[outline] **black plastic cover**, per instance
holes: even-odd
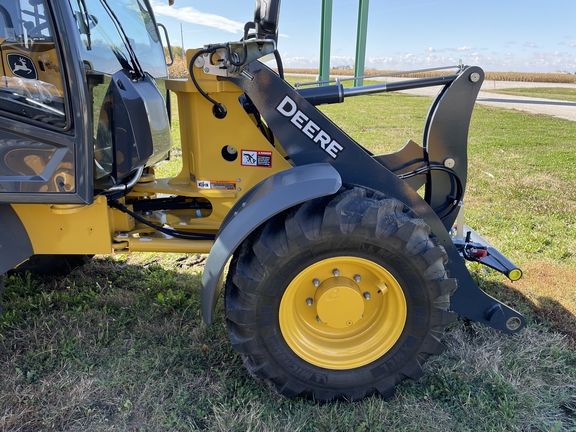
[[[256,0],[254,18],[255,28],[258,39],[272,39],[277,41],[278,37],[278,26],[280,10],[280,0]]]
[[[145,165],[150,166],[165,158],[169,152],[171,143],[169,121],[164,99],[150,76],[137,81],[131,80],[122,70],[120,72],[115,73],[108,89],[107,99],[111,102],[108,106],[108,115],[112,120],[114,151],[114,178],[118,182],[130,175],[137,168]]]

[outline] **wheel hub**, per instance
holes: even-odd
[[[380,265],[368,259],[350,256],[337,256],[316,262],[303,269],[288,285],[282,297],[279,310],[279,325],[285,341],[296,354],[310,363],[323,368],[341,370],[355,368],[371,363],[389,351],[401,336],[407,317],[407,304],[401,285],[391,273]]]
[[[352,326],[361,319],[364,313],[364,298],[357,284],[353,281],[344,277],[333,277],[323,282],[319,287],[315,295],[317,313],[321,322],[332,328],[341,329]]]

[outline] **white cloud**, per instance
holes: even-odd
[[[153,2],[153,8],[156,15],[162,15],[178,19],[182,21],[205,26],[212,27],[232,33],[242,33],[244,30],[244,24],[224,17],[219,15],[201,12],[194,8],[190,7],[172,7],[161,3]]]
[[[535,52],[526,56],[519,56],[510,51],[500,55],[496,54],[484,55],[478,52],[457,52],[454,56],[435,53],[427,53],[423,55],[400,53],[393,56],[367,57],[365,65],[367,69],[386,70],[408,70],[432,67],[442,67],[459,64],[460,60],[467,65],[477,65],[488,71],[519,71],[550,72],[558,70],[576,70],[576,58],[564,52]],[[286,68],[319,68],[319,56],[302,57],[292,57],[285,55],[282,60]],[[331,56],[331,66],[354,65],[355,58],[351,56]]]
[[[471,49],[471,47],[467,46],[464,46],[456,48],[456,51],[470,51]]]

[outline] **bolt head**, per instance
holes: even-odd
[[[471,82],[475,83],[479,81],[480,79],[480,74],[476,72],[475,72],[471,74],[469,78]]]
[[[341,274],[340,273],[339,269],[335,268],[334,270],[333,268],[333,274],[336,278],[337,277]]]
[[[354,277],[355,282],[358,283],[361,281],[361,276],[358,274],[357,273]]]
[[[314,286],[317,287],[320,285],[320,280],[316,278],[312,281]]]
[[[371,298],[371,294],[367,291],[363,293],[363,295],[366,300],[370,300]]]
[[[521,319],[518,317],[512,317],[507,320],[506,325],[507,329],[511,331],[514,331],[521,327],[522,323]]]
[[[313,304],[313,299],[311,298],[307,298],[306,301],[307,306],[311,307]]]

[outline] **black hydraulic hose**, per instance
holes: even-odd
[[[136,220],[152,228],[157,231],[169,236],[187,240],[214,240],[216,236],[212,234],[196,233],[168,228],[157,225],[149,221],[136,213],[131,211],[117,200],[109,200],[108,205],[130,215]]]
[[[243,45],[243,59],[239,60],[238,62],[234,61],[231,50],[229,45],[226,45],[226,51],[228,59],[231,65],[235,66],[236,67],[240,67],[244,65],[245,64],[248,57],[248,50],[247,45],[245,42]]]
[[[422,174],[428,174],[433,170],[445,172],[452,176],[455,179],[457,188],[456,195],[453,200],[452,208],[448,212],[448,213],[441,217],[441,220],[445,220],[449,215],[451,215],[458,206],[463,197],[464,193],[464,188],[461,180],[456,173],[456,172],[449,168],[441,165],[427,165],[408,173],[397,176],[401,179],[405,179],[413,177]]]
[[[275,50],[274,52],[274,56],[276,61],[278,70],[278,74],[280,78],[284,79],[284,69],[282,60],[278,50]]]
[[[211,55],[216,52],[217,49],[222,48],[226,48],[223,46],[219,46],[217,47],[213,47],[209,49],[204,49],[199,51],[195,53],[190,62],[189,67],[189,73],[194,85],[201,95],[215,106],[221,114],[225,115],[226,109],[223,104],[220,103],[208,95],[200,86],[196,79],[194,71],[194,65],[197,59],[202,55],[208,53]]]

